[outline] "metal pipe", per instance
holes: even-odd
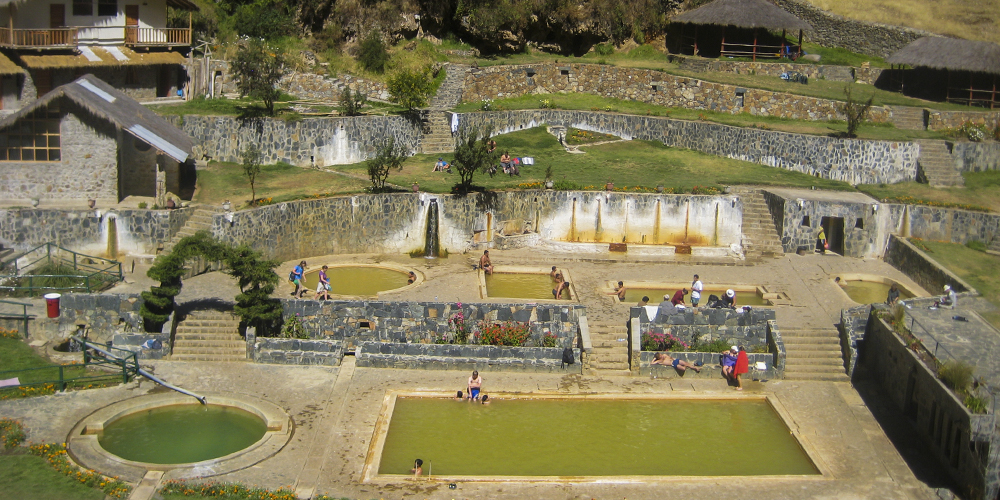
[[[154,382],[167,388],[195,398],[204,405],[207,404],[206,398],[189,391],[185,390],[163,381],[142,369],[140,369],[136,360],[136,372],[141,375]],[[73,335],[72,338],[83,345],[85,349],[89,347],[116,361],[123,361],[125,360],[85,340]]]

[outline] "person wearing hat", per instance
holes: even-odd
[[[722,359],[722,372],[725,378],[730,381],[735,380],[734,369],[737,361],[738,353],[738,346],[733,345],[729,350],[721,351]]]
[[[446,171],[450,173],[450,164],[442,159],[444,158],[440,156],[438,160],[435,164],[431,172]]]
[[[724,305],[729,308],[734,309],[736,308],[736,298],[735,293],[733,289],[728,289],[725,293],[721,300]]]
[[[957,294],[949,284],[945,284],[943,290],[944,288],[945,295],[940,299],[939,303],[940,307],[948,308],[953,309],[957,307]]]

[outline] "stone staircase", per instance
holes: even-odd
[[[462,98],[466,76],[471,69],[468,65],[449,64],[444,67],[446,73],[446,77],[431,100],[429,108],[436,111],[444,111],[449,110],[458,105]]]
[[[851,381],[846,374],[840,343],[839,332],[834,328],[827,329],[782,329],[781,333],[786,351],[784,380],[792,380],[837,381]]]
[[[685,57],[680,60],[679,69],[686,71],[697,72],[707,72],[711,71],[711,62],[710,60],[698,57]]]
[[[194,213],[185,224],[163,247],[162,253],[169,253],[176,244],[184,237],[193,235],[199,231],[211,231],[214,215],[222,211],[205,205],[199,205],[194,208]]]
[[[450,64],[445,66],[446,76],[436,93],[432,98],[428,109],[422,112],[422,123],[423,135],[421,139],[421,152],[426,154],[449,153],[454,151],[454,138],[451,133],[451,114],[446,111],[455,107],[461,100],[466,76],[471,68],[465,65]]]
[[[192,311],[178,324],[170,359],[182,361],[241,362],[247,361],[245,341],[238,332],[239,319],[228,312],[210,311]]]
[[[959,187],[964,186],[964,179],[956,168],[954,159],[945,141],[937,140],[919,140],[920,151],[918,161],[918,179],[926,182],[932,187]]]
[[[890,106],[891,116],[891,120],[894,126],[899,129],[912,130],[926,130],[926,111],[921,108],[898,106]]]
[[[1000,236],[996,236],[991,243],[986,251],[988,253],[994,255],[1000,255]]]
[[[629,365],[628,330],[623,322],[618,324],[603,322],[589,323],[593,351],[587,357],[584,366],[584,373],[590,375],[604,376],[609,375],[627,376],[631,374]]]
[[[784,255],[781,239],[778,233],[762,193],[758,189],[736,188],[733,192],[738,193],[743,203],[743,243],[745,256],[748,262],[758,262],[765,258],[778,258]]]

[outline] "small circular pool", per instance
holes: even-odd
[[[98,438],[100,445],[110,453],[130,461],[158,464],[175,464],[199,462],[224,456],[242,450],[255,443],[263,437],[267,429],[266,425],[260,417],[238,408],[216,405],[187,404],[154,408],[129,414],[109,423]]]
[[[382,292],[390,291],[409,286],[409,270],[401,267],[394,267],[383,265],[357,264],[329,265],[327,273],[331,288],[329,293],[333,295],[356,296],[376,296]],[[320,268],[318,267],[305,273],[305,285],[310,292],[314,292],[319,282],[318,275]],[[419,282],[419,274],[414,272],[418,277]]]

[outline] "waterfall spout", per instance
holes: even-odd
[[[440,245],[438,232],[439,220],[438,206],[437,201],[432,199],[429,203],[427,214],[427,221],[425,235],[425,242],[424,257],[431,258],[435,258],[439,256]]]

